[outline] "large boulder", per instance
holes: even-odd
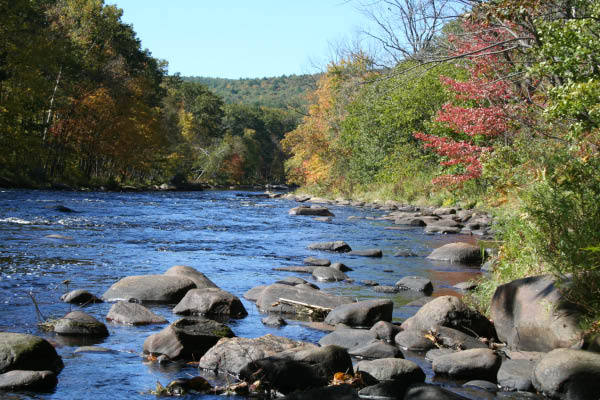
[[[30,391],[48,391],[55,387],[58,382],[56,375],[53,371],[48,371],[13,370],[0,375],[0,391],[21,391],[25,390]]]
[[[345,304],[338,307],[329,313],[325,319],[326,323],[334,325],[339,324],[343,324],[354,327],[370,327],[379,321],[385,321],[390,322],[392,318],[393,302],[387,299],[372,299],[353,303]]]
[[[295,314],[299,312],[305,312],[311,309],[301,306],[304,304],[324,310],[331,310],[343,304],[352,303],[351,299],[312,289],[301,287],[282,284],[272,284],[263,289],[256,302],[257,305],[261,312],[280,312],[286,314]],[[295,305],[291,303],[286,303],[285,300],[291,300]]]
[[[172,276],[177,276],[186,277],[192,280],[195,284],[197,289],[208,288],[218,288],[218,286],[202,273],[198,271],[193,267],[177,265],[170,268],[163,275]]]
[[[532,383],[537,390],[552,398],[575,400],[595,400],[600,398],[600,354],[581,350],[569,349],[555,349],[542,358],[535,367],[532,378]]]
[[[56,352],[53,346],[47,341],[39,337],[27,334],[4,332],[0,332],[0,373],[3,373],[14,370],[32,370],[39,371],[50,370],[56,373],[60,372],[63,367],[63,363],[61,358]]]
[[[336,241],[332,242],[320,242],[309,244],[308,249],[313,250],[330,251],[335,252],[344,253],[352,251],[351,247],[347,243],[343,241]]]
[[[229,327],[212,320],[198,320],[182,318],[157,333],[150,336],[146,339],[143,345],[143,352],[147,354],[156,355],[164,355],[173,360],[181,359],[190,360],[198,360],[212,347],[222,338],[229,338],[235,336]]]
[[[452,378],[461,379],[481,379],[495,381],[497,376],[498,369],[500,368],[501,360],[491,349],[470,349],[438,357],[433,360],[432,367],[433,371],[437,374],[447,375]]]
[[[173,310],[174,314],[187,315],[224,315],[236,318],[243,318],[248,314],[246,310],[238,297],[230,293],[218,288],[205,288],[201,289],[193,289],[187,292],[183,299],[177,304]]]
[[[380,381],[387,380],[400,380],[406,383],[417,383],[425,381],[425,374],[421,368],[415,363],[411,361],[399,358],[383,358],[381,359],[366,361],[361,361],[356,364],[355,371],[365,372]]]
[[[111,322],[130,325],[139,325],[162,324],[169,322],[163,317],[156,314],[140,304],[120,301],[114,304],[113,304],[108,313],[106,319]]]
[[[285,359],[269,358],[253,361],[247,364],[240,372],[239,377],[246,382],[251,383],[259,381],[270,388],[284,394],[288,394],[297,391],[303,391],[308,389],[326,386],[330,377],[325,376],[321,374],[314,368],[310,364],[299,361]]]
[[[184,276],[158,275],[143,275],[139,276],[130,276],[122,279],[114,284],[103,294],[102,298],[106,301],[117,301],[122,300],[127,301],[131,299],[141,302],[164,303],[176,303],[180,301],[189,290],[197,287],[193,280]]]
[[[565,301],[560,292],[555,286],[552,276],[545,275],[519,279],[497,287],[491,302],[491,317],[494,321],[497,334],[499,339],[507,344],[509,348],[528,351],[542,351],[546,352],[556,348],[580,348],[583,344],[583,333],[578,324],[580,315],[574,307]]]
[[[83,289],[79,289],[63,294],[60,298],[60,300],[66,303],[70,303],[75,304],[84,305],[104,302],[88,291]]]
[[[402,328],[406,330],[410,329],[415,330],[427,331],[438,326],[444,326],[456,329],[464,332],[468,334],[476,334],[483,337],[490,338],[494,336],[494,328],[490,321],[484,316],[475,310],[471,309],[460,299],[454,296],[440,296],[422,306],[416,314],[402,324]]]
[[[90,315],[81,311],[76,310],[69,313],[62,318],[54,322],[53,327],[54,332],[61,335],[78,336],[91,336],[104,337],[109,335],[106,325]]]
[[[289,215],[312,216],[335,216],[328,208],[319,206],[313,206],[309,207],[305,206],[299,206],[291,209],[290,208]]]
[[[318,340],[321,346],[332,345],[336,345],[348,349],[364,346],[370,343],[375,339],[375,335],[371,331],[359,329],[339,328]]]
[[[314,345],[302,342],[296,341],[283,337],[268,334],[261,337],[255,338],[224,338],[219,340],[216,345],[211,348],[204,354],[200,360],[199,367],[210,370],[223,370],[237,375],[245,365],[252,361],[269,357],[288,349],[297,348],[301,346],[308,347],[315,347]]]
[[[447,261],[454,263],[473,264],[481,264],[483,260],[482,251],[480,247],[466,243],[458,242],[444,245],[434,250],[427,258],[432,260]]]
[[[316,280],[321,281],[326,281],[324,282],[332,281],[336,282],[340,281],[344,281],[348,279],[348,277],[345,273],[333,268],[329,267],[318,267],[313,270],[312,275]]]

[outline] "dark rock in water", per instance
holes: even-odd
[[[264,325],[274,327],[279,327],[287,325],[287,322],[282,318],[278,316],[272,315],[269,316],[261,319],[261,321]]]
[[[336,372],[341,372],[352,371],[353,367],[351,358],[346,349],[342,347],[333,345],[327,345],[322,347],[303,346],[282,351],[270,357],[274,359],[284,359],[302,362],[308,364],[319,374],[330,380]]]
[[[307,309],[300,305],[296,306],[280,301],[282,299],[290,300],[298,303],[302,303],[320,308],[333,309],[340,305],[344,304],[351,303],[351,299],[312,289],[308,289],[297,286],[293,286],[280,284],[273,284],[266,287],[259,296],[256,303],[261,312],[270,313],[296,314],[300,312],[306,312]]]
[[[453,263],[476,264],[481,264],[483,260],[482,251],[480,247],[466,243],[458,242],[444,245],[434,250],[427,258],[433,260],[448,261]]]
[[[132,303],[120,301],[114,304],[109,311],[106,318],[109,321],[117,323],[133,325],[164,324],[168,322],[165,318],[152,312],[141,304]]]
[[[445,234],[456,234],[461,232],[461,228],[455,227],[449,227],[434,225],[428,225],[424,230],[425,233],[434,234],[434,233]]]
[[[230,293],[218,288],[204,288],[202,289],[193,289],[187,292],[183,299],[173,308],[173,313],[181,315],[225,315],[234,318],[244,318],[248,313],[238,297]]]
[[[318,343],[322,346],[331,345],[336,345],[347,349],[351,349],[357,347],[367,345],[375,339],[375,335],[371,332],[367,330],[355,329],[341,328],[334,331],[320,339]]]
[[[75,213],[76,211],[70,208],[63,205],[58,205],[53,207],[54,210],[65,213]]]
[[[487,344],[470,335],[468,335],[463,332],[450,328],[442,326],[431,329],[428,333],[431,335],[435,336],[437,343],[445,347],[460,350],[479,348],[488,348]]]
[[[376,337],[378,339],[384,340],[389,343],[393,343],[395,336],[403,329],[399,326],[386,321],[379,321],[372,326],[370,330]]]
[[[489,392],[496,392],[498,391],[498,387],[495,383],[483,380],[472,380],[463,384],[463,387],[470,388],[474,388],[488,391]]]
[[[110,335],[105,325],[90,315],[80,311],[72,311],[60,319],[55,322],[53,328],[54,332],[62,335],[85,336],[98,336],[102,337]]]
[[[398,250],[394,255],[394,257],[417,257],[419,256],[415,253],[409,250]]]
[[[163,354],[174,360],[180,359],[189,360],[198,360],[212,347],[222,338],[230,338],[235,336],[231,329],[225,325],[209,319],[203,320],[198,320],[182,318],[157,333],[150,336],[146,339],[143,346],[143,350],[145,354],[159,355]]]
[[[438,357],[433,361],[432,366],[433,371],[437,374],[444,374],[456,379],[481,379],[495,381],[501,362],[500,358],[490,349],[470,349]]]
[[[402,399],[410,383],[397,380],[391,381],[383,381],[373,385],[362,388],[359,392],[359,397],[362,399],[393,400],[398,399]]]
[[[265,359],[253,361],[247,364],[240,372],[240,378],[249,383],[257,381],[268,382],[270,387],[284,394],[288,394],[300,390],[326,386],[329,378],[322,375],[306,363],[292,360],[272,358],[265,358]]]
[[[367,249],[365,250],[355,250],[348,252],[348,255],[367,257],[379,258],[383,256],[382,250],[378,249]]]
[[[327,259],[321,259],[313,257],[308,257],[303,260],[305,264],[316,266],[329,266],[331,265],[331,261]]]
[[[529,360],[504,360],[497,374],[497,381],[503,390],[508,390],[529,391],[533,388],[531,379],[536,363]]]
[[[344,384],[342,385],[338,385],[312,389],[294,392],[282,398],[281,400],[315,400],[319,399],[344,400],[358,400],[360,399],[355,388],[350,385]]]
[[[430,362],[432,362],[439,357],[442,356],[455,353],[457,351],[456,350],[448,348],[436,348],[429,350],[425,355],[425,359]]]
[[[453,287],[457,289],[462,290],[468,291],[473,290],[477,288],[477,284],[474,282],[460,282],[453,286]]]
[[[247,291],[243,296],[245,299],[256,302],[258,298],[262,292],[267,286],[268,285],[259,285]]]
[[[60,298],[60,300],[66,303],[70,303],[82,305],[87,304],[98,303],[102,303],[103,301],[92,294],[86,290],[78,289],[79,290],[74,290],[68,293],[63,294]]]
[[[347,267],[345,264],[338,262],[331,264],[330,268],[336,269],[337,270],[341,272],[345,272],[352,271],[352,268]]]
[[[283,337],[268,334],[261,337],[255,338],[238,338],[222,339],[205,353],[200,360],[199,367],[210,370],[220,370],[235,374],[239,374],[243,367],[252,361],[261,359],[272,356],[283,351],[301,346],[317,347],[311,344],[296,341]]]
[[[330,312],[325,319],[326,323],[334,325],[339,324],[343,324],[354,327],[370,327],[378,321],[391,321],[393,308],[393,301],[385,299],[373,299],[359,302],[341,305]]]
[[[186,266],[178,266],[180,265],[169,268],[163,275],[170,276],[179,276],[186,277],[192,280],[195,284],[197,289],[208,288],[218,288],[218,286],[202,273],[198,271],[192,267]]]
[[[415,351],[426,351],[435,347],[434,343],[425,336],[427,332],[416,330],[407,330],[398,333],[395,337],[395,342],[398,347],[404,350]]]
[[[355,357],[359,357],[372,359],[391,358],[404,358],[399,348],[384,341],[380,340],[375,340],[365,345],[356,347],[349,350],[348,352],[351,356]]]
[[[430,279],[417,276],[408,276],[401,279],[395,283],[395,286],[399,287],[403,289],[416,291],[420,292],[429,293],[433,292],[433,286]]]
[[[379,381],[392,380],[398,380],[408,384],[415,383],[424,382],[425,378],[425,374],[417,364],[408,360],[397,358],[386,358],[369,361],[361,361],[355,365],[355,372],[361,371],[367,373]]]
[[[336,241],[332,242],[319,242],[310,244],[308,247],[311,250],[331,251],[334,252],[344,253],[352,251],[351,247],[346,243],[342,241]]]
[[[456,329],[464,332],[470,334],[474,333],[483,337],[490,338],[494,336],[494,328],[490,321],[478,312],[470,308],[460,299],[454,296],[440,296],[422,306],[414,316],[402,324],[403,329],[410,329],[427,331],[438,326],[444,326]]]
[[[555,349],[544,356],[537,364],[533,372],[532,382],[536,390],[552,398],[557,398],[573,400],[587,400],[598,399],[600,395],[600,354],[581,350],[569,349]]]
[[[430,385],[424,384],[416,384],[409,387],[405,393],[404,400],[467,400],[468,398],[461,396],[457,394],[441,388],[437,386]]]
[[[50,370],[58,374],[62,370],[63,364],[61,357],[57,354],[55,348],[47,341],[39,337],[27,334],[4,332],[0,332],[0,373],[4,373],[13,370],[35,370],[39,371]]]
[[[58,382],[56,375],[53,371],[48,371],[13,370],[0,375],[0,391],[48,391],[54,388]]]
[[[401,291],[402,291],[402,289],[396,286],[380,285],[376,286],[372,289],[376,292],[383,293],[397,293]]]
[[[555,348],[580,348],[583,344],[583,333],[579,325],[580,314],[572,304],[568,304],[554,284],[552,276],[545,275],[519,279],[497,287],[491,302],[491,316],[495,323],[496,331],[500,340],[507,343],[508,348],[529,351],[549,351]]]
[[[415,227],[421,227],[426,226],[426,224],[421,218],[415,217],[406,217],[402,218],[398,218],[393,221],[397,225],[401,225]]]
[[[103,294],[102,298],[106,301],[114,301],[134,299],[140,302],[167,303],[176,303],[180,301],[190,289],[196,288],[196,285],[192,279],[182,276],[154,275],[142,275],[140,276],[130,276],[122,279],[114,284]]]
[[[309,216],[324,216],[328,217],[335,216],[327,207],[313,206],[309,207],[305,206],[300,206],[298,207],[292,208],[289,212],[290,215]]]
[[[371,280],[362,280],[359,282],[367,286],[379,286],[379,283]]]
[[[329,267],[318,267],[313,271],[312,275],[316,280],[321,281],[344,281],[348,279],[348,276],[344,273],[336,269]]]

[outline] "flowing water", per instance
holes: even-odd
[[[304,257],[313,256],[342,262],[354,269],[348,274],[356,283],[318,283],[322,290],[362,300],[369,298],[391,298],[394,302],[394,320],[400,321],[414,314],[417,308],[404,306],[412,299],[407,293],[381,294],[358,282],[368,279],[389,286],[406,275],[418,275],[430,278],[435,286],[434,296],[453,293],[452,285],[476,277],[479,270],[463,266],[429,261],[425,257],[435,248],[448,242],[473,240],[464,236],[427,235],[419,228],[404,230],[385,230],[392,223],[381,219],[383,211],[350,207],[328,206],[336,215],[331,222],[320,222],[308,217],[288,215],[288,210],[298,204],[290,200],[262,198],[258,192],[224,191],[126,193],[1,190],[0,198],[0,331],[22,332],[43,336],[55,345],[65,364],[56,389],[48,394],[17,394],[9,398],[75,399],[94,398],[150,398],[149,392],[159,380],[164,386],[173,379],[198,374],[195,368],[172,365],[165,367],[143,362],[140,354],[145,338],[165,326],[131,327],[107,323],[110,337],[95,341],[69,339],[40,331],[37,326],[39,316],[33,304],[32,295],[44,318],[58,318],[76,307],[58,301],[61,294],[74,289],[86,289],[99,296],[120,278],[130,275],[160,274],[173,265],[188,265],[200,270],[223,289],[240,297],[249,314],[246,318],[227,322],[238,337],[257,337],[268,333],[316,343],[326,333],[309,327],[296,320],[279,329],[262,326],[260,320],[263,316],[254,305],[241,296],[251,288],[294,275],[310,280],[310,276],[274,271],[275,267],[301,265]],[[384,253],[384,258],[374,259],[314,252],[306,249],[309,242],[343,240],[355,249],[380,248]],[[424,368],[429,380],[449,387],[459,387],[453,382],[436,381],[427,362],[417,355],[406,354]],[[83,310],[103,321],[111,305],[105,303],[88,306]],[[93,344],[114,350],[109,353],[74,353],[76,347]],[[151,306],[152,310],[173,322],[178,319],[168,306]],[[398,249],[410,250],[419,257],[393,257]],[[471,398],[490,398],[484,393],[459,390]],[[58,210],[59,205],[76,211],[72,213]],[[209,380],[219,383],[221,377],[207,376]]]

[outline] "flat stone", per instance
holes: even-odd
[[[470,281],[468,282],[462,282],[458,283],[455,285],[453,287],[460,290],[469,291],[473,290],[477,288],[477,283]]]
[[[363,346],[359,346],[349,349],[348,352],[351,356],[365,358],[373,359],[388,358],[404,358],[399,348],[384,341],[380,340],[375,340]]]
[[[48,371],[13,370],[0,375],[0,391],[20,391],[24,390],[31,391],[48,391],[54,388],[58,382],[56,375],[53,371]]]
[[[432,362],[439,357],[442,356],[455,353],[457,351],[456,350],[448,348],[434,348],[428,351],[427,351],[425,355],[425,359],[430,362]]]
[[[113,304],[108,313],[106,319],[109,321],[122,324],[135,325],[162,324],[169,322],[163,317],[154,313],[142,305],[138,304],[120,301],[114,304]]]
[[[417,351],[426,351],[434,347],[435,347],[434,343],[425,336],[426,332],[415,330],[407,330],[398,333],[395,337],[395,342],[397,346],[404,350]]]
[[[140,302],[167,303],[176,303],[180,301],[189,290],[197,287],[193,280],[184,276],[154,275],[143,275],[139,276],[130,276],[122,279],[114,284],[103,294],[102,298],[106,301],[126,301],[134,299]]]
[[[455,379],[472,379],[495,380],[501,361],[499,357],[490,349],[470,349],[438,357],[433,361],[432,366],[433,371],[437,374],[443,374]]]
[[[339,271],[344,272],[352,271],[353,269],[340,262],[338,262],[331,264],[330,267]]]
[[[379,258],[383,256],[383,252],[379,249],[366,249],[364,250],[355,250],[348,252],[348,255],[367,257]]]
[[[329,266],[331,265],[331,261],[327,259],[323,259],[312,257],[308,257],[303,260],[305,264],[316,266]]]
[[[505,390],[529,391],[533,388],[531,379],[536,363],[529,360],[504,360],[498,372],[497,377],[498,384]]]
[[[238,297],[230,293],[218,288],[204,288],[202,289],[195,289],[189,290],[181,301],[173,308],[173,313],[181,315],[225,315],[234,318],[242,318],[248,315],[246,310]]]
[[[261,321],[264,325],[274,327],[279,327],[287,325],[287,322],[282,318],[278,316],[272,315],[267,316],[269,317],[265,317],[261,319]]]
[[[490,392],[497,392],[498,388],[497,384],[494,383],[489,381],[481,380],[472,380],[463,384],[463,387],[470,388],[474,388],[484,390]]]
[[[367,330],[343,328],[340,328],[330,333],[319,340],[319,344],[322,346],[331,345],[336,345],[348,349],[354,348],[366,345],[370,343],[375,339],[375,335],[371,332]]]
[[[110,349],[104,347],[96,346],[82,346],[77,348],[74,352],[75,353],[103,353],[105,354],[110,353],[114,353],[114,351]]]
[[[425,374],[417,364],[408,360],[397,358],[385,358],[369,361],[361,361],[356,364],[355,369],[356,372],[361,371],[367,373],[379,381],[392,380],[399,380],[409,384],[412,383],[424,382],[425,378]]]
[[[397,380],[391,381],[383,381],[373,385],[362,388],[359,392],[359,398],[364,399],[389,400],[402,399],[410,383]]]
[[[289,215],[306,216],[324,216],[329,217],[334,215],[328,208],[315,206],[310,207],[304,206],[301,206],[290,209]]]
[[[262,292],[267,286],[268,285],[260,285],[251,289],[244,293],[243,297],[248,300],[251,301],[256,302],[258,298]]]
[[[331,251],[333,252],[346,253],[352,251],[351,247],[346,243],[342,241],[336,241],[332,242],[319,242],[310,244],[308,247],[311,250]]]
[[[429,294],[433,291],[433,286],[430,280],[426,278],[417,276],[406,276],[395,283],[395,286],[400,287],[401,289],[417,291],[422,292]]]
[[[344,273],[336,269],[329,267],[318,267],[313,271],[312,275],[316,280],[321,281],[344,281],[348,279],[348,276]]]
[[[371,280],[362,280],[359,282],[367,286],[379,286],[379,283]]]
[[[379,286],[374,286],[373,289],[375,292],[384,293],[397,293],[401,291],[402,291],[402,289],[396,286],[382,285],[377,285]]]
[[[352,299],[312,289],[308,289],[297,286],[293,286],[280,284],[273,284],[266,287],[261,293],[257,300],[256,304],[261,312],[270,313],[298,314],[298,312],[307,311],[300,306],[296,307],[285,303],[279,303],[280,299],[285,299],[307,304],[327,309],[333,309],[340,305],[344,304],[351,303]]]
[[[275,271],[294,272],[299,273],[303,273],[312,274],[315,269],[319,267],[315,266],[285,266],[283,267],[277,267],[272,269]]]
[[[435,225],[429,225],[425,227],[424,232],[434,234],[432,233],[447,234],[457,234],[461,232],[461,228],[457,227],[450,227]]]
[[[325,323],[333,325],[339,324],[343,324],[354,327],[370,327],[378,321],[391,321],[393,308],[393,301],[386,299],[372,299],[363,301],[341,305],[330,312],[325,319]]]
[[[403,400],[467,400],[468,398],[464,397],[445,389],[436,386],[424,384],[416,384],[409,387],[406,392]]]
[[[418,257],[418,255],[412,251],[411,250],[401,249],[402,250],[398,250],[394,255],[394,257]]]

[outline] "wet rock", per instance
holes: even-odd
[[[587,400],[597,399],[600,395],[600,354],[581,350],[569,349],[555,349],[542,358],[533,371],[532,382],[535,389],[552,398],[557,398],[573,400]]]
[[[54,210],[57,211],[65,213],[75,213],[76,211],[70,208],[63,205],[58,205],[53,207]]]
[[[304,284],[309,284],[309,282],[301,278],[297,277],[289,276],[275,282],[275,283],[291,285],[292,286],[296,286]],[[318,287],[313,287],[318,289]]]
[[[344,273],[336,269],[329,267],[318,267],[313,271],[312,275],[316,280],[321,281],[343,281],[348,279],[348,276]]]
[[[457,394],[441,388],[437,386],[422,384],[417,384],[409,387],[405,393],[404,400],[466,400],[467,398]]]
[[[474,333],[482,337],[491,338],[494,334],[494,328],[490,321],[478,312],[470,308],[460,299],[454,296],[442,296],[434,299],[423,306],[419,310],[414,316],[402,324],[402,328],[406,330],[411,329],[427,331],[438,326],[444,326],[456,329],[464,332],[470,334]]]
[[[130,276],[122,279],[114,284],[103,294],[102,298],[106,301],[114,301],[134,299],[140,302],[167,303],[178,303],[184,296],[188,290],[196,288],[196,285],[192,279],[182,276],[154,275],[142,275],[140,276]]]
[[[457,234],[461,232],[461,228],[457,227],[449,227],[437,225],[432,225],[425,226],[424,232],[434,234],[432,233],[447,234]]]
[[[423,220],[423,219],[416,217],[406,217],[402,218],[398,218],[394,220],[395,225],[400,225],[412,227],[421,227],[426,226],[426,224]]]
[[[165,328],[159,332],[148,337],[143,344],[143,350],[145,354],[159,355],[163,354],[173,360],[181,359],[190,360],[198,360],[212,347],[222,338],[230,338],[235,336],[229,327],[215,321],[207,319],[203,320],[198,320],[183,318]]]
[[[53,346],[47,341],[39,337],[27,334],[4,332],[0,332],[0,373],[4,373],[13,370],[34,370],[39,371],[50,370],[56,373],[60,372],[63,367],[62,359],[56,352]]]
[[[348,352],[351,356],[365,358],[373,359],[390,358],[404,358],[401,352],[397,347],[386,342],[381,340],[375,340],[363,346],[358,346],[350,349]]]
[[[271,358],[298,361],[309,364],[317,373],[331,379],[336,372],[352,371],[353,367],[351,358],[346,349],[342,347],[334,345],[327,345],[322,347],[302,346],[282,351],[270,357]]]
[[[53,371],[48,371],[13,370],[0,375],[0,391],[48,391],[54,388],[58,382],[56,375]]]
[[[256,302],[258,298],[262,292],[267,286],[268,285],[259,285],[247,291],[243,296],[247,300]]]
[[[399,326],[386,321],[379,321],[372,326],[370,330],[375,336],[378,339],[384,340],[389,343],[394,343],[394,337],[403,329]]]
[[[439,357],[442,356],[455,353],[457,351],[456,350],[449,348],[434,348],[428,351],[427,351],[425,355],[425,359],[430,362],[432,362]]]
[[[344,400],[358,400],[360,399],[355,388],[350,385],[344,384],[342,385],[338,385],[312,389],[294,392],[282,398],[282,400],[312,400],[321,399]]]
[[[345,272],[352,271],[352,268],[350,268],[344,264],[339,262],[338,262],[331,264],[330,268],[336,269],[337,270],[341,272]]]
[[[109,335],[106,325],[90,315],[80,311],[72,311],[54,323],[53,331],[61,335],[82,336],[95,336],[104,337]]]
[[[533,388],[531,379],[533,371],[535,367],[535,362],[528,360],[507,360],[509,359],[503,361],[501,366],[497,374],[497,382],[503,389],[512,391],[516,390],[521,391],[529,391]]]
[[[264,325],[274,327],[279,327],[287,325],[287,322],[282,318],[278,316],[272,315],[267,316],[269,317],[265,317],[261,319],[261,321]]]
[[[218,288],[218,286],[205,275],[194,268],[193,267],[177,265],[170,268],[163,275],[170,276],[179,276],[188,278],[192,280],[195,284],[197,289],[208,288]]]
[[[331,251],[334,252],[344,253],[352,251],[351,247],[346,243],[342,241],[336,241],[332,242],[319,242],[310,244],[308,247],[311,250]]]
[[[487,344],[470,335],[468,335],[463,332],[450,328],[442,326],[439,326],[426,333],[436,337],[435,338],[437,344],[442,346],[458,350],[462,350],[478,348],[488,348]]]
[[[373,299],[369,300],[346,304],[339,306],[330,312],[325,319],[325,322],[332,325],[343,324],[353,327],[370,327],[378,321],[391,321],[393,308],[393,301],[386,299]]]
[[[366,345],[370,343],[375,339],[375,335],[371,332],[367,330],[358,329],[340,328],[330,333],[319,340],[319,344],[322,346],[331,345],[336,345],[348,349],[350,349]]]
[[[531,351],[549,351],[555,348],[580,348],[583,344],[583,333],[578,324],[580,314],[574,307],[565,301],[560,292],[554,285],[554,281],[552,277],[545,275],[519,279],[497,287],[491,302],[491,316],[495,323],[496,331],[500,340],[506,343],[512,349]]]
[[[109,321],[122,324],[137,325],[160,324],[169,322],[163,317],[154,313],[142,305],[140,304],[125,302],[121,301],[112,305],[107,315],[106,319]]]
[[[74,352],[75,353],[114,353],[114,351],[110,349],[104,347],[96,346],[82,346],[77,348]]]
[[[249,383],[257,381],[268,382],[269,386],[279,392],[287,394],[300,390],[326,386],[328,382],[328,377],[322,375],[314,368],[310,364],[299,361],[285,359],[269,358],[250,362],[240,371],[240,378]]]
[[[498,387],[495,383],[483,380],[472,380],[463,384],[463,387],[470,388],[472,388],[484,390],[490,392],[496,392],[498,391]]]
[[[411,290],[415,291],[422,292],[429,294],[433,291],[433,286],[430,280],[426,278],[417,276],[406,276],[395,283],[395,286],[405,290]]]
[[[331,261],[327,259],[323,259],[312,257],[308,257],[303,260],[305,264],[316,266],[329,266],[331,265]]]
[[[460,290],[469,291],[473,290],[477,288],[477,283],[470,281],[468,282],[462,282],[458,283],[455,285],[453,287]]]
[[[394,257],[417,257],[419,256],[415,253],[409,250],[403,249],[399,250],[394,254]]]
[[[70,303],[82,305],[96,303],[102,303],[103,301],[92,294],[86,290],[78,289],[79,290],[74,290],[68,293],[63,294],[60,298],[60,300],[66,303]]]
[[[433,361],[432,366],[433,371],[437,374],[447,375],[452,378],[459,379],[481,379],[495,381],[501,361],[499,357],[490,349],[470,349],[438,357]]]
[[[382,285],[378,285],[373,288],[374,292],[385,293],[397,293],[401,291],[402,291],[402,289],[396,286]]]
[[[438,208],[433,211],[433,214],[437,216],[445,216],[455,214],[458,212],[457,208],[451,207],[440,207],[442,208]]]
[[[327,309],[333,309],[340,305],[344,304],[351,303],[351,299],[312,289],[300,288],[302,287],[279,284],[273,284],[266,287],[259,296],[256,303],[261,312],[270,313],[274,313],[295,314],[299,312],[307,312],[303,307],[280,302],[281,299],[291,300],[295,302],[307,304]]]
[[[398,333],[395,337],[395,342],[397,346],[404,350],[415,351],[426,351],[435,347],[434,343],[425,336],[427,332],[415,330],[406,330]]]
[[[463,225],[458,222],[451,219],[439,219],[441,220],[433,221],[427,224],[428,227],[434,226],[439,227],[461,228]]]
[[[348,255],[367,257],[378,258],[382,257],[383,255],[382,251],[379,249],[367,249],[363,250],[355,250],[348,252]]]
[[[309,207],[305,206],[301,206],[293,208],[289,211],[289,215],[308,216],[335,216],[329,209],[325,207],[313,206]]]
[[[482,252],[480,247],[466,243],[458,242],[444,245],[434,250],[427,258],[432,260],[447,261],[454,263],[473,264],[481,264],[483,260]]]
[[[392,380],[398,380],[408,384],[424,382],[425,378],[425,374],[417,364],[408,360],[397,358],[385,358],[368,361],[361,361],[356,364],[355,369],[356,372],[361,371],[367,373],[379,381]]]
[[[303,273],[312,274],[315,269],[319,267],[315,266],[287,266],[285,267],[277,267],[272,269],[275,271],[281,271],[290,272]]]
[[[242,318],[248,315],[246,310],[238,297],[226,291],[216,288],[205,288],[203,289],[193,289],[187,292],[183,299],[173,308],[173,313],[181,315],[225,315],[234,318]]]
[[[199,367],[211,370],[220,370],[229,372],[237,375],[246,365],[252,361],[269,357],[286,350],[300,346],[317,347],[311,344],[296,341],[283,337],[268,334],[258,338],[238,338],[222,339],[205,353],[200,360]]]
[[[367,286],[379,286],[379,283],[371,280],[362,280],[359,282]]]

